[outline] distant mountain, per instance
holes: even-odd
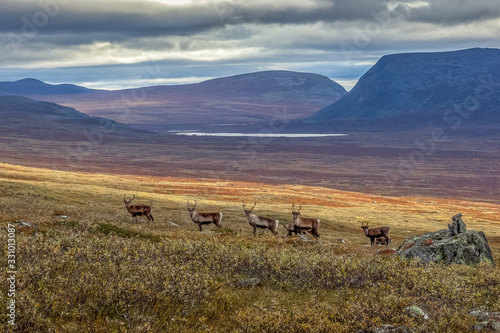
[[[304,102],[320,99],[321,100],[337,99],[348,93],[342,86],[326,77],[321,75],[309,73],[302,73],[287,71],[265,71],[253,73],[244,74],[210,80],[189,86],[209,92],[262,98],[271,101],[288,101],[292,99]]]
[[[322,109],[305,121],[319,123],[331,121],[367,120],[372,121],[391,119],[402,122],[406,121],[416,124],[428,121],[441,121],[459,117],[477,120],[481,118],[487,122],[492,116],[499,120],[500,110],[500,49],[471,49],[451,52],[398,54],[384,56],[362,77],[351,91],[333,104]]]
[[[36,99],[50,101],[73,107],[92,116],[100,116],[148,130],[162,131],[181,128],[202,128],[224,126],[231,124],[268,123],[274,120],[287,120],[303,118],[332,103],[348,92],[343,87],[326,77],[315,74],[284,71],[265,71],[210,80],[195,84],[171,86],[158,86],[112,91],[94,91],[84,94],[35,94],[23,95]]]
[[[38,101],[19,96],[0,96],[0,132],[3,137],[19,136],[40,139],[77,140],[89,140],[86,133],[117,134],[144,133],[145,131],[137,130],[111,120],[98,117],[91,117],[72,108],[49,102]]]
[[[89,116],[72,108],[49,102],[38,101],[23,97],[17,96],[0,96],[0,112],[3,117],[9,117],[18,118],[23,121],[33,118],[40,119],[44,118],[47,119],[54,119],[58,120],[67,119],[84,119],[89,118]]]
[[[29,78],[11,82],[0,82],[0,95],[66,95],[87,93],[97,91],[76,85],[68,84],[51,85],[35,79]]]

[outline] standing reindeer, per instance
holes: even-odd
[[[140,216],[145,215],[149,222],[150,221],[154,221],[154,219],[152,215],[151,216],[152,206],[150,205],[131,205],[131,203],[135,198],[135,194],[134,194],[132,199],[128,200],[126,200],[125,195],[124,193],[124,197],[123,199],[127,210],[137,222],[137,216]]]
[[[202,224],[209,224],[213,223],[219,228],[223,227],[220,224],[222,217],[222,212],[199,212],[195,211],[197,203],[196,199],[194,206],[191,206],[187,200],[187,209],[189,213],[191,220],[199,226],[199,231],[202,232]]]
[[[371,241],[371,246],[373,247],[376,242],[379,242],[378,238],[381,238],[385,240],[386,246],[387,246],[391,243],[391,239],[388,234],[389,234],[390,227],[369,228],[368,223],[365,225],[362,221],[362,225],[361,228],[363,229],[365,236],[369,237]]]
[[[302,233],[301,231],[307,231],[311,233],[317,240],[320,237],[319,230],[320,219],[308,218],[300,217],[301,205],[298,210],[295,210],[293,203],[292,205],[293,225],[296,232],[298,231]],[[291,231],[289,234],[291,235]]]
[[[292,236],[292,233],[296,234],[294,235],[296,236],[299,234],[304,234],[305,232],[304,230],[298,229],[295,225],[294,227],[293,221],[290,221],[288,225],[282,224],[283,226],[287,231],[287,236]]]
[[[268,229],[275,235],[278,235],[278,230],[279,221],[275,219],[272,219],[251,214],[253,209],[256,205],[256,203],[254,200],[254,205],[251,209],[247,209],[243,202],[243,208],[246,215],[247,220],[254,230],[253,233],[255,237],[257,228]]]

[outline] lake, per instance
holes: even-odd
[[[231,137],[274,137],[297,138],[304,138],[325,137],[336,137],[347,136],[347,134],[300,134],[278,133],[217,133],[199,132],[187,131],[185,132],[175,132],[176,135],[195,136],[208,136]]]

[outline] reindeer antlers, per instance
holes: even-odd
[[[253,209],[256,205],[256,202],[254,199],[254,204],[252,208],[249,210],[252,211]],[[244,202],[242,202],[242,203],[244,210],[246,210],[246,206]]]
[[[301,203],[299,209],[296,211],[295,212],[294,205],[293,203],[292,206],[292,213],[299,213],[301,210]]]
[[[196,199],[195,201],[194,199],[195,203],[193,207],[194,209],[196,207],[197,203]],[[187,202],[187,206],[190,207],[189,200]]]
[[[135,194],[133,194],[133,198],[128,201],[130,202],[135,199]],[[126,201],[126,194],[124,194],[123,200]]]

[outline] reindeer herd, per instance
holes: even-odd
[[[319,231],[320,219],[310,218],[300,216],[302,207],[300,204],[298,210],[292,203],[292,219],[287,226],[283,225],[287,232],[287,236],[302,234],[309,232],[314,238],[318,240],[320,236]],[[254,200],[254,204],[249,210],[243,202],[243,209],[248,222],[253,228],[253,234],[256,235],[257,229],[267,229],[275,235],[278,235],[279,220],[252,214],[252,212],[257,204]],[[201,233],[203,225],[214,224],[217,228],[221,228],[222,212],[204,212],[196,211],[197,200],[192,206],[187,200],[187,210],[192,221],[197,224]],[[366,237],[370,238],[372,248],[376,244],[382,244],[388,246],[391,242],[391,238],[388,236],[390,228],[388,227],[369,228],[368,224],[362,223],[361,227]],[[135,195],[128,201],[124,195],[123,199],[127,210],[137,222],[137,216],[145,216],[150,221],[154,221],[152,214],[152,205],[142,205],[136,204],[132,205],[131,202],[135,199]]]

